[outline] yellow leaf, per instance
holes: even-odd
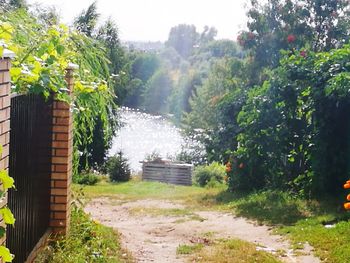
[[[21,72],[21,68],[17,67],[12,67],[10,70],[11,77],[15,80],[18,79],[19,75],[20,77]]]
[[[15,223],[15,219],[14,216],[9,208],[5,207],[0,209],[0,214],[2,215],[3,219],[6,224],[13,225]]]
[[[2,182],[3,186],[3,190],[5,190],[5,191],[10,188],[14,188],[14,179],[8,175],[8,172],[4,170],[1,170],[0,173],[0,181]]]
[[[9,249],[4,246],[0,246],[0,256],[3,260],[5,262],[12,262],[14,257],[10,252]]]

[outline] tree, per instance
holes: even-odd
[[[196,28],[194,25],[181,24],[172,28],[171,28],[168,39],[165,46],[172,47],[184,58],[187,58],[192,54],[193,50],[198,43],[199,38],[199,34],[197,33]]]
[[[202,78],[200,74],[193,69],[181,76],[178,82],[174,87],[171,96],[169,100],[169,109],[172,114],[174,114],[176,120],[181,121],[184,113],[188,113],[191,112],[191,107],[190,102],[195,92],[196,88],[202,85]]]
[[[94,33],[98,19],[100,15],[97,11],[97,6],[96,2],[93,2],[87,9],[82,11],[79,16],[75,19],[74,24],[75,28],[82,33],[86,34],[87,36],[92,37]]]
[[[256,0],[251,0],[251,7],[248,13],[248,27],[249,31],[243,31],[238,37],[238,41],[246,50],[251,50],[254,58],[254,62],[258,64],[258,67],[277,67],[281,57],[280,50],[288,50],[293,51],[307,46],[311,47],[314,51],[328,50],[343,44],[349,37],[349,2],[345,0],[286,0],[282,1],[276,0],[269,0],[263,4]]]
[[[167,104],[168,98],[171,92],[172,86],[172,82],[170,77],[167,72],[168,71],[163,70],[159,70],[147,81],[146,89],[143,94],[144,103],[143,104],[146,110],[153,113],[163,113],[167,111]]]
[[[120,42],[118,29],[116,23],[109,17],[99,29],[96,38],[104,43],[108,50],[108,54],[110,61],[110,72],[113,74],[118,74],[125,64],[125,57],[124,50],[122,47]]]
[[[15,8],[27,8],[27,5],[26,0],[9,0],[9,5]]]
[[[200,35],[199,39],[200,45],[204,45],[212,41],[213,41],[217,34],[217,29],[213,27],[210,27],[210,28],[206,25],[204,28],[203,32]]]
[[[135,53],[135,58],[132,60],[131,65],[131,74],[132,78],[136,78],[142,80],[143,82],[147,82],[150,78],[157,70],[160,66],[160,62],[159,58],[156,54],[139,52]]]

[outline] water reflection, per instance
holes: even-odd
[[[151,115],[140,111],[127,108],[121,108],[120,113],[123,125],[114,139],[112,148],[109,154],[114,154],[121,150],[128,159],[133,171],[140,171],[142,166],[139,162],[143,160],[146,155],[156,151],[163,157],[174,156],[181,151],[181,147],[185,142],[185,141],[181,134],[179,129],[163,117]]]

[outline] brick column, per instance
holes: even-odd
[[[71,191],[70,187],[72,179],[72,167],[73,145],[73,119],[72,112],[68,103],[60,101],[54,99],[53,104],[52,152],[51,177],[51,191],[50,208],[51,212],[50,221],[50,225],[54,233],[66,234],[69,228],[70,216]],[[73,87],[73,72],[75,68],[74,64],[67,68],[66,79],[69,94],[71,94]]]
[[[11,90],[10,75],[9,71],[11,67],[11,59],[15,54],[6,50],[5,50],[1,59],[0,57],[0,143],[3,149],[2,153],[0,156],[0,170],[8,170],[9,162],[9,152],[10,130],[10,103],[11,101],[10,96]],[[0,203],[0,209],[7,204],[7,198]],[[6,240],[6,236],[0,240],[0,244],[4,244]],[[0,223],[3,227],[4,225],[2,218]]]

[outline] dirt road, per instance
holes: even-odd
[[[177,254],[176,250],[179,245],[188,244],[193,244],[199,242],[205,242],[209,239],[213,240],[220,238],[237,238],[251,242],[257,245],[257,249],[264,250],[278,255],[283,262],[293,263],[315,263],[320,261],[312,255],[312,248],[306,244],[304,250],[300,251],[296,254],[290,249],[290,244],[280,236],[272,234],[271,230],[266,226],[260,226],[243,218],[238,218],[229,213],[214,211],[189,211],[184,204],[171,202],[162,200],[151,200],[123,201],[115,199],[103,198],[98,198],[91,201],[85,208],[86,212],[90,213],[93,218],[103,224],[117,229],[121,234],[122,242],[123,246],[131,252],[137,262],[152,262],[167,263],[186,262],[186,257]]]

